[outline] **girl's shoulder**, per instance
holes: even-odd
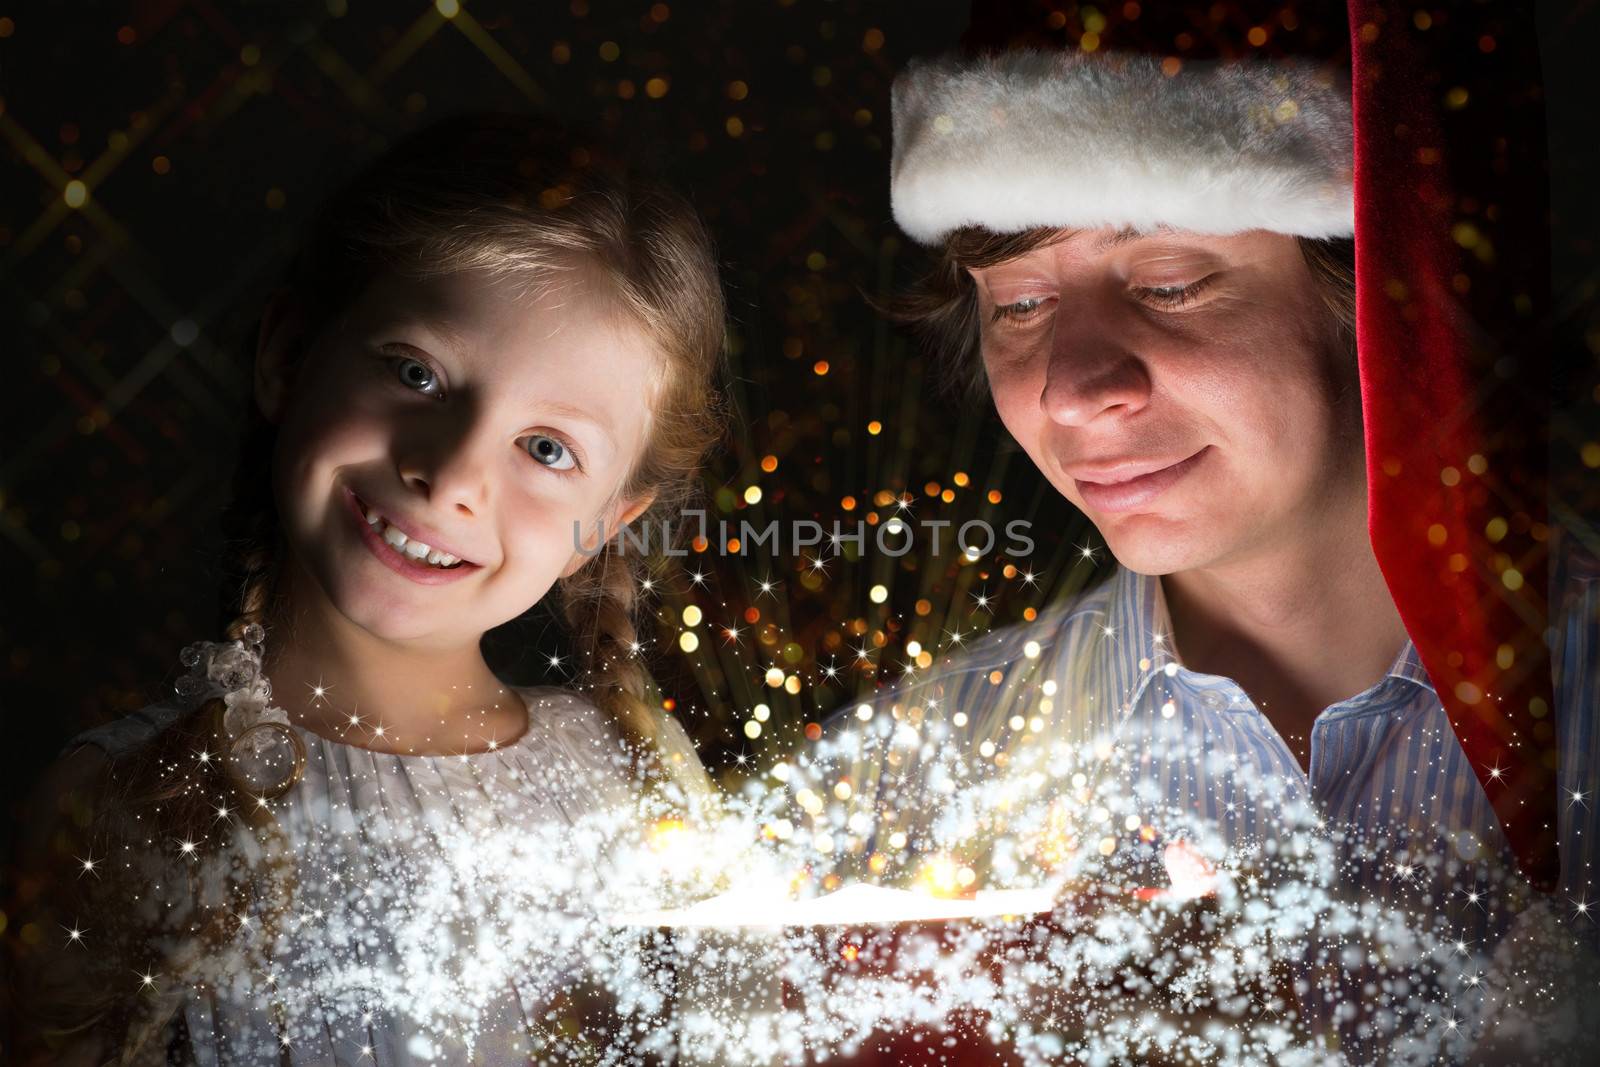
[[[555,686],[516,687],[529,709],[527,731],[515,747],[526,749],[553,749],[557,752],[587,762],[613,762],[624,749],[627,743],[616,721],[589,696],[583,693]]]
[[[186,710],[176,703],[156,702],[123,717],[85,731],[73,737],[62,749],[61,756],[70,756],[86,747],[96,750],[109,760],[113,761],[145,745],[182,716]]]
[[[570,722],[592,726],[606,723],[607,717],[591,696],[575,690],[549,685],[513,687],[528,704],[532,718],[531,723],[537,723],[542,716],[556,722]]]
[[[146,744],[183,715],[185,709],[175,704],[157,702],[146,706],[137,711],[75,735],[64,745],[33,787],[28,805],[35,817],[26,820],[26,825],[42,828],[48,833],[56,832],[63,822],[84,830],[91,821],[87,813],[98,801],[120,759]]]
[[[696,748],[682,724],[673,715],[662,715],[654,741],[640,749],[611,714],[597,705],[588,694],[553,686],[517,687],[529,706],[529,727],[523,745],[551,747],[580,763],[610,768],[632,779],[640,770],[635,757],[643,756],[648,762],[661,761],[670,778],[680,771],[704,775]]]

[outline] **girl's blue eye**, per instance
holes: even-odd
[[[551,436],[542,434],[534,434],[527,438],[527,451],[540,463],[554,470],[569,470],[576,468],[576,461],[571,451],[563,443]]]
[[[433,369],[423,362],[409,357],[397,357],[394,362],[396,376],[406,387],[431,397],[443,397],[438,388],[438,379]]]

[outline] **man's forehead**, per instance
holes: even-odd
[[[1059,244],[1067,244],[1092,254],[1099,254],[1114,248],[1150,238],[1178,238],[1184,236],[1183,232],[1167,226],[1141,228],[1129,225],[1115,228],[1081,229],[1067,234]]]
[[[972,269],[979,272],[989,267],[1002,267],[1009,263],[1036,261],[1042,257],[1055,257],[1063,253],[1076,257],[1096,256],[1115,248],[1143,240],[1156,238],[1177,239],[1184,237],[1184,232],[1165,226],[1146,228],[1125,226],[1061,231],[1035,245],[1008,257],[990,262],[973,264]],[[1194,234],[1198,240],[1202,235]]]
[[[1106,233],[1102,233],[1094,242],[1093,251],[1097,253],[1101,252],[1154,235],[1173,232],[1169,229],[1163,228],[1152,230],[1142,230],[1129,226]]]

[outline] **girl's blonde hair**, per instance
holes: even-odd
[[[725,410],[718,383],[723,361],[724,303],[711,241],[694,210],[680,197],[604,156],[597,148],[549,119],[489,114],[447,120],[411,137],[377,160],[320,208],[283,287],[301,315],[295,360],[303,359],[320,332],[331,327],[372,281],[388,271],[417,277],[480,269],[533,283],[578,261],[598,268],[618,306],[652,340],[660,359],[645,448],[618,493],[620,499],[655,497],[636,525],[679,511],[697,496],[701,465],[723,432]],[[651,706],[645,665],[636,654],[640,583],[665,546],[651,539],[655,554],[620,550],[615,536],[571,577],[559,580],[557,594],[598,705],[645,754],[659,753],[665,721]],[[226,744],[216,700],[174,723],[112,771],[116,785],[103,799],[122,812],[153,820],[159,836],[222,846],[212,818],[219,797],[239,811],[252,811],[251,798],[214,763],[196,765],[196,749]],[[270,466],[277,430],[253,408],[235,475],[232,500],[225,510],[224,634],[234,641],[273,618],[283,590],[279,578],[286,550],[272,494]],[[243,897],[281,914],[294,887],[287,843],[269,818],[252,823],[262,855],[276,870],[237,880],[230,890],[235,914]],[[678,751],[648,762],[704,801],[707,783],[698,763]],[[125,1063],[147,1050],[160,1022],[139,1010],[123,1021]],[[189,953],[217,945],[231,934],[220,912],[190,925]],[[118,1010],[102,1001],[96,1011]]]

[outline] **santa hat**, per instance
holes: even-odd
[[[1073,14],[1024,0],[1009,4],[976,3],[964,53],[910,64],[894,84],[891,195],[895,219],[911,237],[931,245],[962,226],[1009,233],[1037,227],[1158,226],[1221,234],[1259,228],[1301,237],[1355,237],[1358,359],[1363,403],[1372,545],[1396,606],[1526,876],[1542,887],[1556,879],[1556,791],[1549,650],[1546,646],[1546,461],[1538,428],[1546,351],[1507,318],[1514,303],[1532,322],[1548,296],[1542,173],[1516,181],[1486,168],[1511,135],[1542,161],[1542,119],[1534,102],[1513,122],[1441,122],[1452,100],[1471,95],[1453,79],[1469,56],[1488,96],[1492,78],[1511,79],[1505,91],[1538,86],[1531,45],[1470,24],[1471,15],[1432,16],[1379,0],[1352,0],[1330,12],[1271,5],[1252,18],[1243,5],[1110,5]],[[1486,228],[1513,215],[1526,219],[1497,271],[1484,269]]]
[[[1349,237],[1354,231],[1352,136],[1348,91],[1325,69],[1303,62],[1254,63],[1174,62],[1143,54],[1026,51],[914,62],[895,82],[893,98],[894,144],[891,184],[895,220],[914,239],[931,244],[963,225],[1009,233],[1042,226],[1160,226],[1224,235],[1258,228],[1305,237]]]

